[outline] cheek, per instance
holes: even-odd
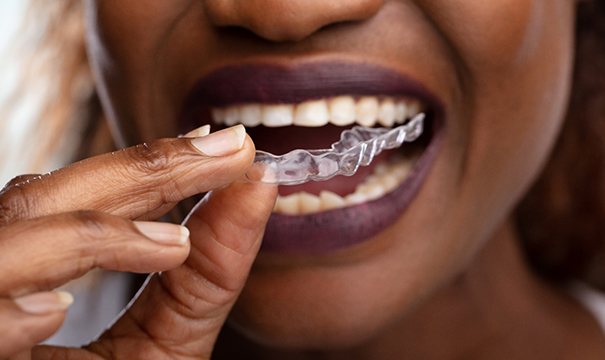
[[[107,115],[114,126],[114,131],[122,140],[123,145],[151,138],[153,134],[146,132],[155,117],[166,117],[166,114],[157,115],[157,109],[164,109],[166,106],[155,106],[163,98],[157,95],[155,89],[168,74],[162,73],[161,61],[165,56],[165,40],[170,36],[173,26],[188,9],[192,2],[188,0],[148,0],[144,2],[132,0],[85,0],[85,13],[87,28],[87,48],[91,66],[96,78],[97,88]]]
[[[493,69],[498,68],[505,70],[515,63],[526,59],[539,45],[545,26],[544,22],[548,20],[545,9],[562,0],[502,0],[480,1],[455,0],[451,1],[435,0],[427,0],[425,6],[427,11],[441,30],[449,43],[453,44],[461,62],[467,68],[469,75],[473,76],[477,69],[489,67]]]
[[[472,218],[482,218],[492,225],[508,212],[536,176],[546,158],[561,125],[567,105],[572,59],[575,0],[494,0],[490,1],[442,0],[427,0],[421,3],[452,48],[464,92],[460,105],[460,119],[451,119],[468,128],[456,134],[465,145],[464,163],[461,170],[461,189],[456,197],[459,203],[466,204],[465,220],[473,224]]]
[[[104,58],[106,66],[137,72],[140,72],[158,59],[148,56],[155,54],[164,46],[163,42],[170,33],[170,28],[189,10],[191,1],[175,0],[169,2],[158,0],[146,0],[144,4],[140,1],[128,0],[86,0],[85,5],[89,39],[94,47],[93,57],[97,59],[99,55]]]
[[[523,20],[510,24],[510,29],[495,17],[492,28],[487,27],[485,40],[475,41],[460,47],[468,50],[469,54],[461,53],[468,59],[470,80],[467,86],[466,106],[470,109],[468,118],[469,128],[458,207],[463,217],[458,223],[468,224],[475,246],[482,244],[511,211],[538,175],[550,152],[563,121],[567,104],[572,65],[574,17],[573,1],[498,1],[513,4],[519,3]]]
[[[535,5],[529,23],[540,23],[540,28],[530,27],[531,31],[517,42],[518,50],[509,52],[508,57],[502,58],[497,65],[506,67],[495,67],[495,62],[487,62],[475,69],[476,79],[470,93],[473,97],[468,164],[468,177],[505,184],[502,190],[510,190],[512,194],[521,192],[537,174],[546,158],[562,124],[567,106],[572,66],[573,32],[573,12],[571,6],[554,6],[554,3],[564,4],[559,1],[539,6]],[[568,11],[558,11],[565,7]]]

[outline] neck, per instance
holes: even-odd
[[[594,358],[594,349],[586,352],[592,355],[586,357],[578,356],[577,349],[591,349],[603,347],[602,334],[593,319],[572,299],[563,291],[552,286],[536,276],[528,267],[519,246],[520,241],[511,221],[506,221],[469,265],[464,272],[435,294],[413,313],[379,340],[364,347],[366,359],[377,359],[372,354],[380,353],[381,349],[395,349],[389,354],[385,353],[383,358],[392,358],[392,353],[401,354],[398,358],[409,359],[517,359],[555,358],[560,359]]]
[[[304,354],[296,354],[261,350],[261,359],[336,359],[436,359],[533,359],[538,358],[577,359],[605,358],[605,347],[599,327],[587,313],[562,291],[549,286],[534,275],[528,268],[518,247],[519,240],[511,222],[506,222],[496,233],[462,274],[438,291],[411,314],[366,344],[340,352]]]

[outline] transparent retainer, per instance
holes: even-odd
[[[296,149],[283,155],[275,155],[262,151],[257,151],[252,167],[248,170],[246,177],[249,181],[283,185],[295,185],[313,181],[324,181],[338,175],[351,176],[355,174],[360,166],[368,166],[374,158],[384,150],[398,148],[405,142],[411,142],[417,139],[423,133],[425,114],[421,112],[405,124],[391,129],[385,128],[371,128],[356,126],[341,133],[340,140],[332,145],[329,149],[311,150]]]

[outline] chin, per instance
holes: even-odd
[[[258,274],[253,273],[234,308],[229,319],[229,324],[232,328],[252,342],[262,346],[287,350],[336,350],[360,346],[385,333],[413,309],[419,298],[420,290],[418,281],[405,281],[407,287],[400,284],[393,286],[391,281],[378,282],[373,279],[372,273],[383,272],[384,268],[367,269],[363,266],[358,266],[346,273],[342,270],[323,270],[319,268]],[[365,278],[358,274],[366,270],[371,275]]]
[[[369,314],[374,312],[367,309],[339,308],[334,309],[320,308],[310,300],[308,304],[280,304],[270,303],[263,306],[251,306],[239,302],[229,321],[231,327],[249,340],[261,346],[287,350],[333,350],[350,348],[361,345],[369,341],[379,333],[382,328],[388,326]]]

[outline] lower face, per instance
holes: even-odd
[[[386,1],[375,14],[364,21],[323,28],[296,42],[272,43],[248,32],[214,28],[201,1],[155,2],[142,12],[138,0],[87,0],[86,5],[88,25],[88,49],[102,100],[117,137],[124,145],[176,135],[208,123],[217,128],[243,122],[258,148],[280,154],[294,148],[323,148],[334,142],[342,131],[355,125],[393,128],[420,111],[428,114],[425,132],[419,140],[383,154],[356,175],[280,189],[280,197],[267,228],[264,245],[230,321],[257,342],[283,347],[337,347],[358,344],[382,332],[463,270],[510,212],[538,173],[549,152],[562,121],[569,87],[574,11],[572,0],[501,0],[485,2],[417,1]]]

